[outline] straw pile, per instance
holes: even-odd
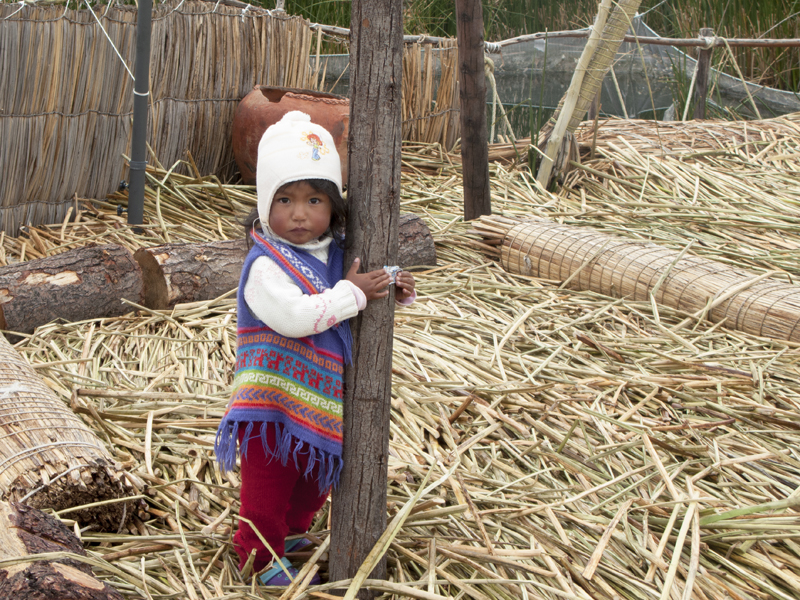
[[[576,140],[582,147],[583,154],[589,154],[592,148],[601,153],[615,154],[622,145],[641,154],[684,154],[711,153],[721,155],[735,153],[740,149],[747,152],[748,148],[756,154],[765,149],[765,160],[780,160],[780,153],[773,150],[777,144],[790,143],[800,135],[800,113],[792,113],[777,118],[751,121],[675,121],[667,122],[661,121],[609,119],[599,121],[597,129],[591,121],[583,122],[575,132]],[[496,144],[490,150],[490,160],[508,160],[527,159],[527,150],[530,144],[530,138],[521,138],[514,144]]]
[[[439,268],[417,273],[419,302],[396,313],[390,458],[388,552],[390,581],[362,584],[398,597],[435,598],[658,599],[796,598],[799,594],[800,458],[800,377],[797,344],[760,338],[697,319],[680,328],[687,313],[642,302],[558,288],[558,283],[504,272],[492,257],[500,254],[461,221],[460,168],[439,146],[405,147],[402,209],[425,217],[437,242]],[[96,573],[129,597],[220,599],[278,597],[284,592],[239,578],[229,543],[238,508],[236,476],[222,477],[214,463],[210,444],[229,391],[235,340],[233,299],[223,298],[162,312],[143,310],[110,320],[44,326],[17,347],[65,399],[74,393],[96,412],[86,420],[111,441],[114,455],[142,480],[146,504],[120,534],[81,533]],[[509,218],[533,214],[568,224],[590,224],[609,233],[620,231],[679,251],[695,238],[692,252],[744,268],[800,273],[796,163],[778,157],[799,153],[798,140],[784,140],[759,157],[756,145],[731,150],[730,154],[654,160],[629,149],[599,158],[570,175],[568,188],[556,196],[539,189],[527,172],[492,167],[494,211]],[[252,189],[221,186],[211,178],[186,179],[151,169],[145,240],[136,240],[109,202],[82,206],[79,220],[30,230],[27,236],[3,239],[0,261],[17,260],[22,252],[51,253],[88,241],[150,245],[172,241],[239,236],[231,218],[256,202]],[[329,541],[326,507],[315,522],[312,535],[321,545],[300,558],[326,569],[324,549]],[[287,599],[329,593],[332,583],[308,589],[301,583],[283,596]]]

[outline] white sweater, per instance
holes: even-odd
[[[367,304],[366,296],[356,285],[344,279],[340,280],[334,287],[314,295],[306,295],[274,261],[262,255],[253,262],[244,290],[245,300],[253,315],[279,334],[287,337],[298,338],[320,333],[340,322],[357,315]],[[327,237],[294,247],[302,248],[327,265],[329,246],[333,238]]]

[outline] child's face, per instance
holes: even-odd
[[[328,195],[317,191],[310,185],[303,181],[288,184],[279,190],[274,196],[269,215],[269,226],[274,233],[294,244],[300,245],[315,240],[324,234],[330,226],[332,211],[332,204]]]

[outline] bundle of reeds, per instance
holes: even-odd
[[[652,300],[659,304],[687,312],[697,319],[707,318],[712,322],[760,336],[800,342],[800,287],[710,260],[692,257],[652,244],[610,236],[583,228],[560,225],[547,220],[518,221],[502,218],[483,216],[475,227],[490,246],[500,246],[501,264],[509,272],[561,282],[560,287],[592,291],[609,296],[640,301]]]
[[[0,337],[0,459],[0,493],[5,500],[21,501],[35,507],[69,512],[84,525],[101,530],[115,531],[124,527],[133,507],[131,500],[133,486],[119,465],[113,460],[102,442],[46,384],[1,334]]]

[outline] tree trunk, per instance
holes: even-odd
[[[244,259],[247,252],[246,243],[243,239],[187,244],[170,244],[138,250],[133,256],[141,268],[144,284],[144,303],[147,307],[160,310],[174,307],[176,304],[213,299],[237,287]]]
[[[76,560],[65,559],[57,561],[39,561],[17,564],[0,570],[0,598],[19,600],[122,600],[122,596],[114,589],[95,578],[87,564]],[[0,561],[51,552],[67,552],[82,556],[87,556],[81,543],[69,529],[58,520],[36,509],[17,503],[0,502]]]
[[[459,57],[459,74],[461,121],[461,147],[464,193],[464,220],[471,220],[491,213],[488,161],[488,144],[486,116],[486,88],[484,66],[483,21],[481,0],[455,0]]]
[[[0,335],[0,496],[4,500],[24,501],[32,507],[51,508],[56,511],[130,496],[132,485],[100,440],[46,384],[4,337]],[[102,504],[70,513],[70,517],[101,530],[115,532],[122,528],[133,509],[132,501],[120,501],[114,503]]]
[[[397,263],[400,178],[401,172],[402,0],[353,0],[351,10],[351,98],[349,184],[350,211],[347,224],[347,235],[352,244],[346,255],[345,270],[355,256],[361,257],[363,268],[368,271]],[[387,299],[370,302],[362,313],[351,321],[354,342],[352,364],[345,369],[343,472],[332,502],[332,540],[330,554],[331,580],[341,580],[354,575],[385,528],[390,408],[394,299],[391,293]],[[385,579],[386,565],[384,557],[374,568],[372,577]],[[373,597],[368,591],[361,591],[360,598]]]
[[[93,318],[117,316],[130,311],[130,307],[120,301],[123,297],[139,304],[142,293],[142,278],[140,270],[130,251],[118,245],[106,245],[80,248],[52,256],[0,268],[0,328],[23,333],[32,333],[35,328],[56,319],[72,322]]]
[[[121,315],[130,311],[130,307],[121,302],[122,297],[159,311],[172,308],[177,304],[213,299],[237,287],[247,249],[244,239],[202,243],[172,244],[140,249],[132,257],[128,250],[116,245],[81,248],[57,255],[0,268],[0,328],[23,333],[32,333],[36,327],[58,318],[68,322]],[[436,265],[436,250],[429,228],[417,215],[406,214],[399,217],[399,249],[397,264],[404,267]]]

